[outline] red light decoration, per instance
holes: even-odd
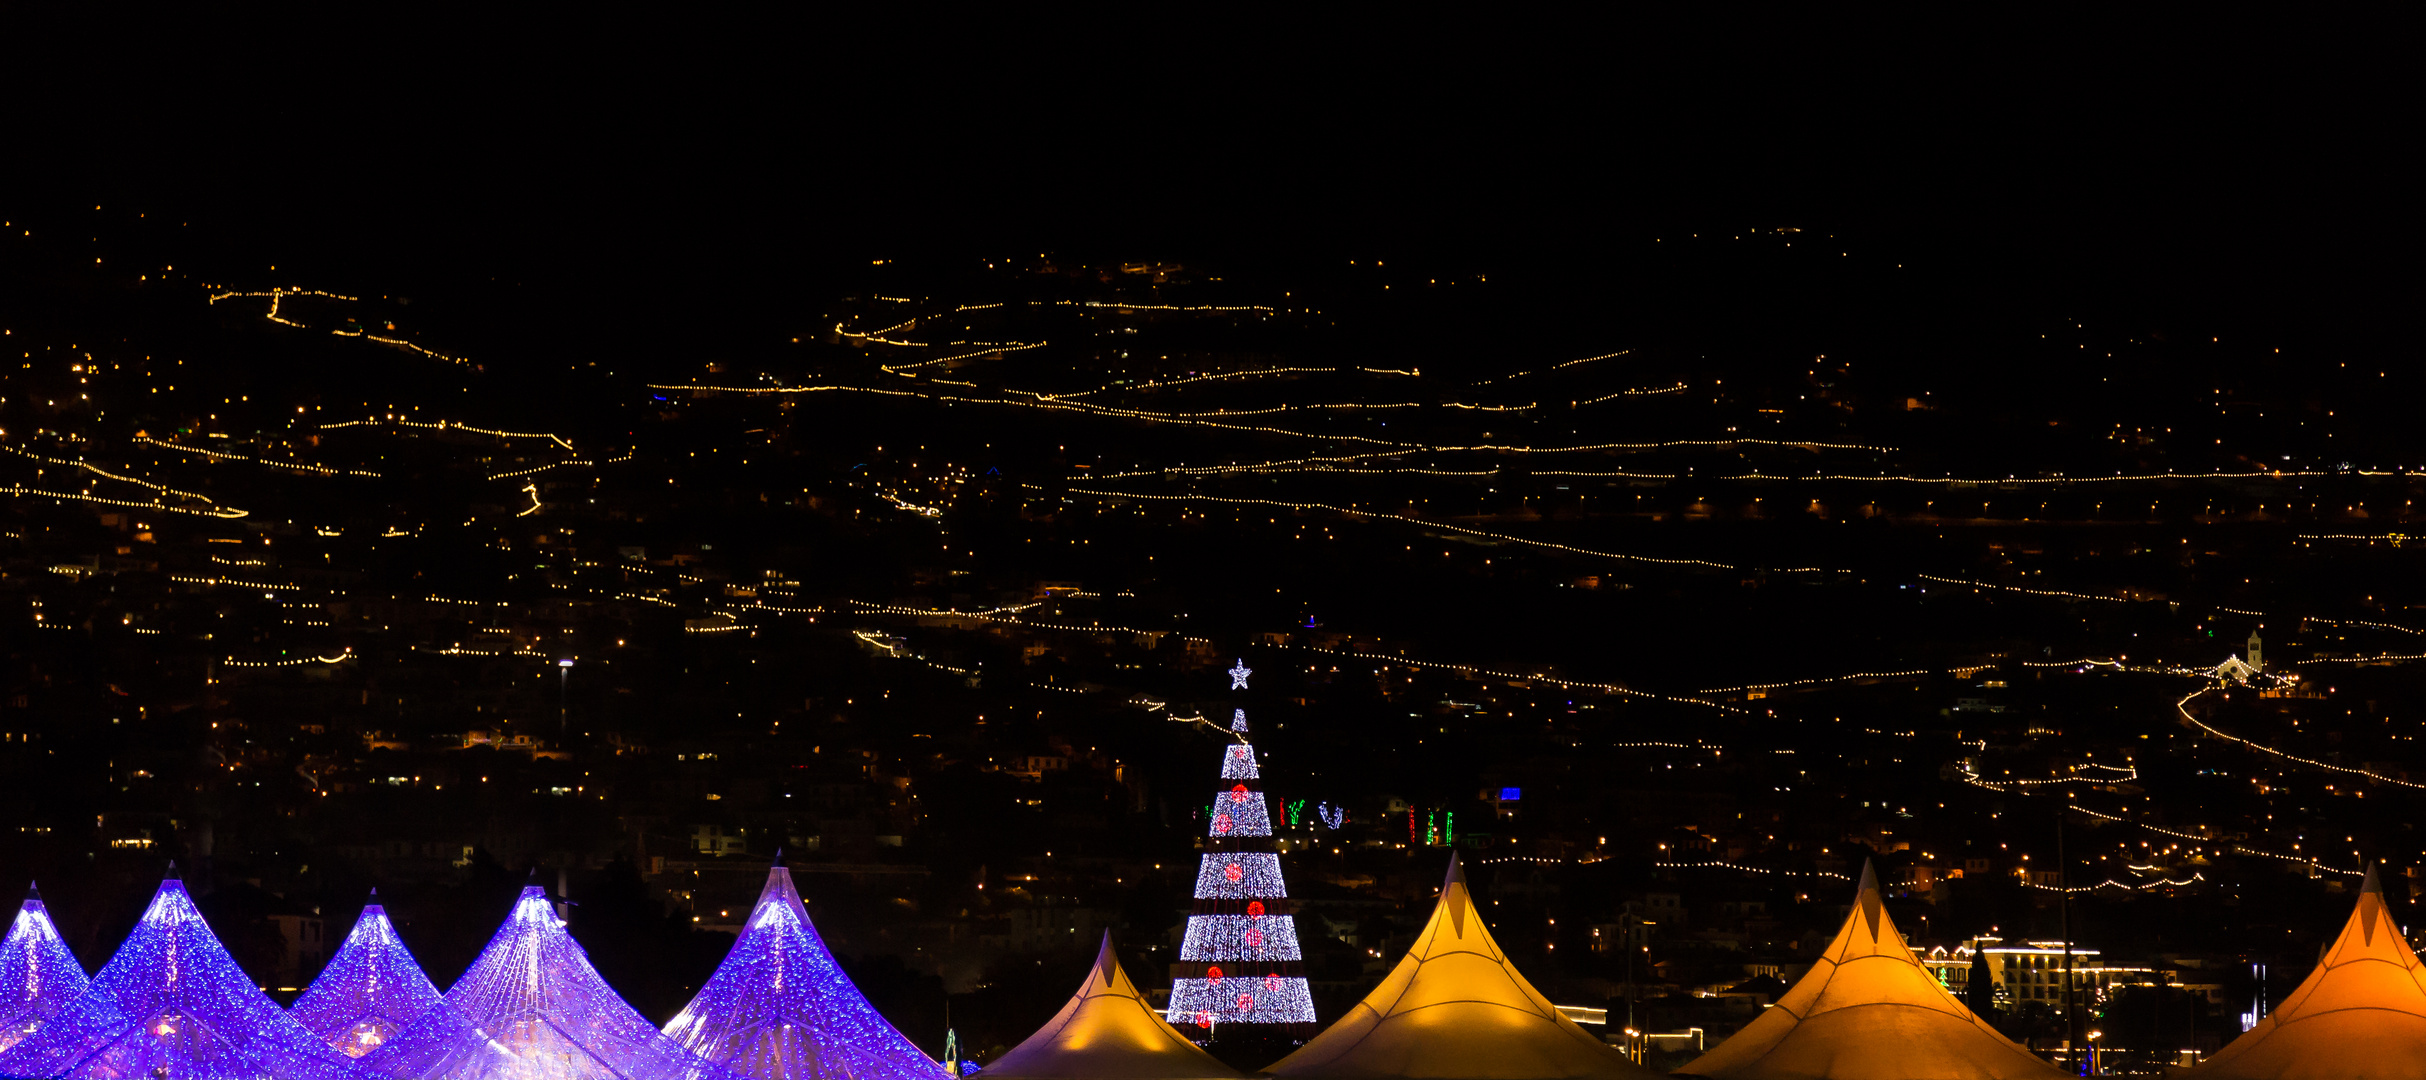
[[[1239,883],[1245,875],[1240,863],[1232,862],[1225,865],[1224,874],[1227,880],[1232,883]]]
[[[1207,968],[1207,978],[1213,983],[1218,984],[1223,980],[1224,974],[1218,964]]]

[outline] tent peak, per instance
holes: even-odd
[[[2361,890],[2362,894],[2376,894],[2380,896],[2383,890],[2377,873],[2380,862],[2370,863],[2366,871]]]
[[[1768,1080],[1825,1073],[1834,1076],[1970,1077],[1976,1080],[2057,1080],[2059,1074],[2041,1059],[2011,1041],[1970,1011],[1926,966],[1897,929],[1885,905],[1875,861],[1865,859],[1845,922],[1809,969],[1752,1022],[1681,1069],[1679,1074],[1718,1080]]]
[[[377,886],[372,886],[369,890],[366,902],[368,904],[375,905],[379,903]]]
[[[29,902],[39,902],[41,899],[38,886],[38,882],[33,881],[29,881],[29,885],[25,900]]]
[[[1391,1078],[1421,1080],[1455,1077],[1525,1080],[1652,1080],[1655,1076],[1568,1019],[1524,977],[1493,936],[1464,876],[1462,853],[1452,852],[1440,895],[1424,927],[1387,976],[1346,1015],[1263,1072],[1276,1080],[1320,1080],[1324,1078]]]
[[[1879,940],[1884,919],[1883,901],[1872,860],[1866,859],[1859,882],[1855,902],[1858,917],[1867,928],[1871,940],[1874,944]]]
[[[1064,1080],[1089,1076],[1138,1080],[1238,1080],[1239,1075],[1173,1029],[1158,1012],[1147,1005],[1120,965],[1109,931],[1105,932],[1096,964],[1058,1013],[1040,1029],[986,1066],[986,1074],[1018,1080]]]
[[[771,863],[770,869],[777,869],[785,867],[784,854],[784,849],[778,846],[775,850]]]
[[[175,860],[171,859],[165,871],[163,881],[181,881],[182,879]]]

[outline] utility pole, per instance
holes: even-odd
[[[2163,1060],[2165,1042],[2162,1015],[2165,999],[2166,986],[2164,973],[2160,969],[2154,977],[2152,1015],[2152,1054],[2156,1056],[2156,1063],[2161,1064]]]
[[[560,746],[569,735],[569,675],[575,661],[570,658],[562,658],[557,661],[560,677]]]
[[[2063,982],[2060,1000],[2064,1025],[2064,1035],[2067,1066],[2075,1075],[2079,1074],[2079,1034],[2075,1015],[2073,950],[2069,925],[2071,893],[2069,887],[2069,868],[2065,850],[2065,835],[2063,811],[2059,806],[2057,826],[2057,849],[2059,904],[2059,935],[2062,940],[2062,974]]]
[[[1621,913],[1619,922],[1626,958],[1624,991],[1626,1003],[1626,1048],[1629,1059],[1640,1063],[1640,1028],[1636,1013],[1636,993],[1634,967],[1637,951],[1647,946],[1647,934],[1641,934],[1642,944],[1638,944],[1637,935],[1644,924],[1642,916],[1632,913]],[[1629,921],[1634,929],[1628,930]]]

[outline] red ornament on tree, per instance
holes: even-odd
[[[1227,880],[1232,883],[1239,883],[1244,877],[1242,866],[1234,861],[1225,865],[1224,874]]]
[[[1267,911],[1262,901],[1258,900],[1248,903],[1247,912],[1250,918],[1262,918]]]
[[[1242,803],[1248,800],[1249,794],[1248,789],[1241,783],[1233,787],[1230,792],[1230,798],[1233,803]]]
[[[1218,965],[1208,967],[1206,977],[1213,983],[1218,984],[1223,980],[1224,974]]]
[[[1216,813],[1213,822],[1214,832],[1221,834],[1226,834],[1231,830],[1233,822],[1228,812]]]
[[[1238,996],[1237,1003],[1238,1010],[1242,1012],[1251,1011],[1254,1005],[1254,997],[1250,994],[1243,993]]]
[[[1250,928],[1242,933],[1243,943],[1250,948],[1260,948],[1263,943],[1263,932],[1259,929]]]

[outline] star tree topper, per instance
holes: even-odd
[[[1247,689],[1247,680],[1253,671],[1245,665],[1242,659],[1237,659],[1233,668],[1229,669],[1227,673],[1232,679],[1231,690]]]

